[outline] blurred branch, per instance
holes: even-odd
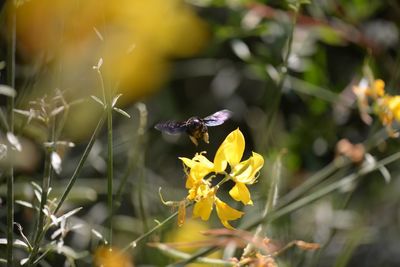
[[[7,253],[7,266],[13,266],[13,244],[14,236],[13,232],[14,220],[14,174],[13,159],[11,158],[10,162],[10,166],[8,167],[7,180]],[[9,5],[9,19],[10,23],[9,36],[7,51],[7,83],[11,88],[15,89],[15,68],[16,46],[16,12],[14,2],[13,0],[9,0],[7,4]],[[7,97],[7,108],[9,119],[8,123],[10,128],[8,129],[11,134],[14,134],[14,116],[15,96]],[[13,152],[11,148],[9,154],[13,158]]]
[[[193,255],[186,253],[182,252],[171,247],[165,244],[159,243],[153,243],[149,245],[158,249],[167,255],[174,258],[184,259],[188,259]],[[218,259],[214,259],[202,257],[198,257],[195,262],[197,263],[208,264],[214,266],[234,266],[237,264],[236,263],[228,261]],[[180,263],[178,264],[172,264],[168,265],[168,267],[177,266],[182,266]]]

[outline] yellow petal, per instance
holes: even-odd
[[[233,208],[229,206],[218,198],[216,196],[215,201],[217,214],[221,222],[226,228],[230,229],[234,229],[229,223],[229,221],[238,219],[242,217],[244,213]]]
[[[205,168],[209,169],[213,169],[214,167],[214,166],[213,162],[209,161],[204,155],[200,154],[196,154],[194,158],[192,159],[198,162],[198,164],[202,165]]]
[[[253,205],[253,202],[252,202],[250,193],[248,189],[245,184],[237,182],[233,188],[229,191],[229,193],[233,199],[237,200],[235,201],[241,201],[243,204],[248,205]]]
[[[195,161],[185,157],[179,157],[179,158],[187,167],[192,168],[196,163]]]
[[[238,128],[230,133],[225,139],[217,151],[214,159],[215,171],[220,172],[224,171],[229,163],[230,166],[234,166],[238,164],[242,158],[245,146],[245,141],[244,137],[242,133]]]
[[[396,120],[399,121],[400,121],[400,96],[392,96],[387,98],[388,107],[391,112]]]
[[[213,208],[214,199],[214,195],[210,195],[210,197],[203,198],[195,204],[194,208],[193,209],[193,216],[194,218],[198,217],[202,217],[200,218],[205,221],[209,219],[211,212]]]
[[[377,96],[382,97],[385,93],[384,86],[385,88],[385,82],[383,80],[379,79],[378,79],[374,81],[374,91]]]
[[[251,184],[255,182],[256,180],[256,175],[263,166],[264,164],[264,160],[262,156],[260,154],[253,152],[251,157],[247,160],[242,162],[237,165],[232,169],[231,176],[232,176],[234,181],[247,184]]]

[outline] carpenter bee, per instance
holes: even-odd
[[[189,135],[191,141],[197,146],[199,139],[203,139],[205,143],[209,143],[208,127],[218,126],[222,124],[232,116],[232,112],[226,109],[217,112],[209,116],[202,118],[195,116],[188,119],[189,120],[179,122],[175,121],[168,121],[163,123],[159,123],[155,125],[155,129],[170,134],[177,134],[185,132]]]

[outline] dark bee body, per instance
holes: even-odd
[[[203,139],[205,143],[209,143],[208,126],[215,126],[223,124],[227,119],[231,117],[232,112],[228,110],[221,110],[205,118],[196,117],[192,117],[185,121],[179,122],[173,121],[169,121],[164,123],[160,123],[155,126],[155,128],[161,131],[166,132],[170,134],[176,134],[186,132],[189,136],[192,142],[197,146],[199,139]]]

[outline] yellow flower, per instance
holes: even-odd
[[[104,62],[101,69],[107,90],[123,94],[118,103],[122,105],[135,102],[156,92],[167,81],[170,74],[172,59],[190,57],[194,56],[204,49],[211,37],[208,24],[196,14],[195,10],[183,0],[118,0],[114,1],[104,0],[38,0],[36,1],[26,1],[16,9],[18,19],[16,25],[16,34],[18,41],[18,54],[24,62],[35,62],[42,64],[37,69],[46,69],[47,73],[40,72],[36,73],[35,85],[38,90],[27,90],[26,103],[42,94],[52,95],[51,91],[59,87],[68,88],[68,95],[74,99],[86,98],[91,95],[100,95],[98,77],[92,68],[102,58]],[[95,121],[99,115],[98,105],[75,105],[66,123],[66,130],[70,136],[78,139],[88,137],[95,125],[87,122]],[[14,1],[7,1],[3,9],[5,13],[2,31],[13,25],[6,13],[12,11],[11,7]],[[58,79],[53,79],[55,74]]]
[[[213,162],[209,161],[202,153],[194,155],[193,159],[179,157],[189,171],[186,170],[187,175],[186,186],[188,193],[187,199],[196,202],[193,211],[193,217],[201,217],[202,220],[208,220],[213,208],[215,202],[218,216],[225,227],[232,228],[228,221],[240,218],[244,213],[232,208],[220,200],[216,195],[219,185],[229,180],[234,180],[235,186],[228,192],[234,200],[239,201],[246,205],[252,205],[251,195],[246,185],[256,183],[257,175],[264,163],[264,159],[260,154],[253,152],[251,157],[241,162],[245,148],[245,140],[241,131],[237,128],[227,136],[218,149]],[[215,177],[211,176],[207,177],[211,173],[221,174],[226,176],[217,186],[211,187],[211,180]],[[227,166],[230,165],[230,174],[226,173]]]
[[[262,167],[264,163],[264,159],[260,154],[253,152],[251,157],[244,161],[240,162],[245,148],[245,140],[242,132],[238,129],[237,129],[228,135],[219,148],[214,159],[214,165],[216,170],[224,171],[229,163],[231,170],[230,176],[235,183],[235,185],[229,192],[232,198],[246,205],[252,205],[253,203],[251,199],[250,193],[245,184],[253,184],[256,180],[256,175]]]
[[[388,108],[391,112],[395,120],[400,121],[400,96],[390,96],[392,97],[388,97],[387,102],[387,106]]]
[[[207,159],[202,153],[194,155],[196,156],[192,160],[184,157],[180,157],[180,158],[187,168],[191,168],[187,176],[186,184],[186,188],[189,189],[189,194],[187,198],[190,200],[194,200],[197,197],[198,193],[203,191],[199,187],[208,185],[207,181],[203,180],[204,177],[213,171],[215,165]]]
[[[235,220],[240,218],[243,216],[244,212],[239,211],[235,209],[234,209],[216,197],[215,201],[217,214],[222,223],[225,227],[229,229],[233,229],[233,228],[229,223],[228,221]]]
[[[377,97],[381,97],[385,95],[385,84],[383,80],[379,79],[378,79],[376,80],[375,80],[373,85],[368,92],[369,95]]]
[[[227,228],[232,229],[234,228],[227,222],[229,221],[238,219],[243,216],[244,213],[233,208],[228,205],[219,199],[216,195],[216,191],[215,187],[212,189],[205,187],[202,192],[204,195],[195,205],[193,211],[193,218],[199,217],[206,222],[208,220],[213,209],[214,204],[215,202],[217,214],[222,224]]]
[[[376,112],[378,115],[382,123],[387,129],[390,135],[394,137],[398,135],[394,133],[394,132],[392,128],[392,124],[394,120],[396,120],[400,123],[400,96],[391,96],[387,95],[383,97],[377,102],[377,107]]]
[[[118,250],[117,249],[104,246],[101,246],[96,249],[94,256],[94,260],[95,266],[102,267],[133,267],[133,265],[130,261],[129,257],[125,254]]]
[[[169,243],[173,245],[174,243],[179,244],[179,250],[190,254],[194,253],[198,250],[198,246],[195,245],[203,242],[206,244],[212,242],[212,237],[208,235],[202,233],[210,229],[210,225],[207,223],[199,220],[193,219],[188,219],[186,223],[182,227],[178,228],[172,228],[165,236],[165,242]],[[222,256],[221,251],[217,251],[207,256],[207,257],[214,258],[221,258]],[[191,267],[203,267],[210,266],[200,263],[191,263],[184,266]]]
[[[211,189],[207,186],[206,186],[199,188],[200,192],[198,193],[199,199],[196,203],[193,210],[193,216],[194,218],[199,217],[203,220],[206,221],[208,220],[212,211],[215,198],[215,189]]]

